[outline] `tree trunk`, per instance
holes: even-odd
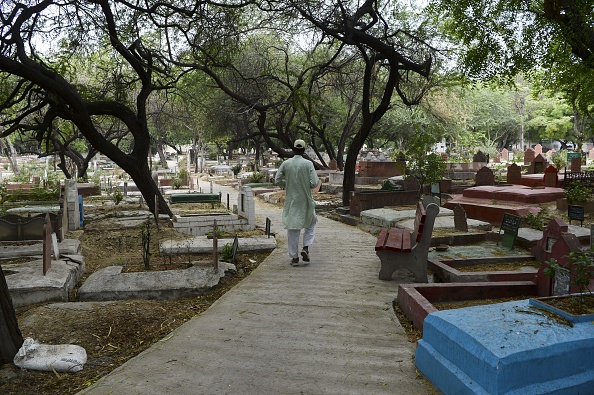
[[[121,163],[120,166],[132,179],[145,200],[149,209],[153,214],[157,203],[159,206],[159,212],[167,214],[170,218],[174,216],[169,206],[154,181],[151,173],[148,169],[148,164],[146,158],[145,160],[130,166],[126,164]]]
[[[0,353],[0,362],[12,362],[14,357],[23,343],[22,335],[18,326],[18,323],[4,274],[2,269],[0,266]]]
[[[19,170],[17,162],[15,157],[16,153],[9,137],[5,137],[0,139],[0,146],[4,149],[9,160],[12,168],[12,170],[15,175],[19,175]]]
[[[157,152],[160,159],[161,165],[161,166],[166,169],[169,167],[168,166],[165,154],[163,149],[163,145],[161,142],[157,142],[156,147],[157,145]]]

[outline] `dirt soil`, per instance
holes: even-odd
[[[76,373],[63,373],[22,370],[11,363],[0,366],[0,394],[57,394],[73,394],[85,388],[164,337],[173,330],[196,315],[206,310],[213,302],[247,276],[266,258],[267,254],[240,254],[236,261],[237,271],[227,274],[216,287],[201,296],[175,301],[146,301],[140,300],[109,302],[79,305],[72,303],[56,305],[43,305],[29,306],[16,310],[23,337],[30,337],[43,344],[76,344],[85,348],[88,358],[83,370]],[[119,221],[134,211],[138,213],[138,205],[122,204],[118,206],[100,205],[93,208],[85,206],[85,215],[92,219],[81,231],[73,232],[66,237],[80,239],[86,263],[86,271],[80,281],[79,286],[93,272],[110,265],[123,265],[127,271],[145,270],[142,245],[143,233],[147,232],[147,225],[140,222],[135,227],[126,227]],[[209,261],[213,256],[182,256],[175,258],[160,257],[157,250],[158,240],[187,238],[162,221],[158,229],[153,222],[148,229],[151,235],[149,270],[169,270],[187,266],[189,261]],[[320,215],[332,218],[334,209],[343,205],[339,196],[317,192],[313,198],[321,203],[316,210]],[[394,309],[407,334],[409,341],[415,343],[423,334],[414,328],[395,304]],[[473,305],[478,301],[468,301],[461,304],[441,305],[440,309],[463,307]],[[176,205],[177,209],[187,213],[194,208],[189,205]],[[205,205],[203,213],[222,210]],[[277,206],[282,206],[284,192],[279,192]],[[10,263],[2,262],[2,270],[9,270]],[[70,301],[76,301],[76,288],[70,297]]]
[[[149,347],[188,320],[207,309],[213,302],[247,276],[266,258],[267,254],[239,254],[236,259],[237,272],[229,272],[221,280],[220,284],[201,296],[174,301],[134,300],[103,303],[86,303],[84,308],[68,303],[72,307],[44,305],[27,306],[16,310],[22,337],[30,337],[42,344],[74,344],[84,347],[87,353],[87,362],[82,371],[75,373],[63,373],[22,370],[13,364],[5,364],[0,369],[0,394],[73,394],[89,386],[100,378]],[[84,231],[71,232],[67,238],[79,238],[87,267],[79,285],[93,272],[110,265],[124,265],[126,271],[144,270],[142,235],[147,229],[146,224],[141,223],[133,227],[125,227],[117,221],[126,215],[127,210],[138,210],[138,206],[123,206],[116,207],[84,208],[90,217],[101,218],[85,225]],[[150,270],[169,270],[188,266],[188,261],[212,262],[212,255],[186,255],[175,258],[160,257],[158,253],[158,240],[187,238],[162,221],[158,229],[152,220],[150,227]],[[11,262],[2,262],[2,270],[9,270]],[[76,288],[70,296],[70,301],[76,301]]]

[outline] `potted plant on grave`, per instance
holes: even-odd
[[[569,258],[569,263],[564,267],[553,258],[545,262],[544,275],[556,281],[561,272],[565,271],[569,279],[569,293],[565,295],[537,298],[535,299],[537,307],[543,307],[566,318],[579,317],[583,317],[590,320],[594,319],[594,294],[591,289],[591,285],[594,281],[594,251],[588,248],[581,249],[583,250],[571,252],[563,258]]]

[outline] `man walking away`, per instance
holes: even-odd
[[[305,142],[299,139],[294,142],[293,150],[295,155],[281,164],[275,176],[275,184],[285,188],[286,194],[282,217],[283,225],[287,229],[288,247],[288,252],[291,258],[291,265],[299,267],[299,241],[301,230],[304,229],[303,238],[303,247],[301,254],[304,266],[310,262],[309,249],[314,240],[315,227],[317,220],[315,212],[315,202],[312,196],[312,191],[320,182],[312,162],[303,157],[306,146]]]

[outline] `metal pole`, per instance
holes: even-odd
[[[215,271],[218,271],[218,243],[217,226],[217,222],[218,221],[214,220],[213,231],[213,267]]]

